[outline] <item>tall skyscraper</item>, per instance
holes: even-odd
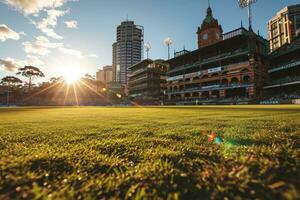
[[[296,4],[298,5],[289,6],[284,8],[277,13],[268,23],[268,33],[270,44],[270,50],[273,51],[287,43],[291,43],[291,42],[296,35],[297,30],[300,30],[300,4]]]
[[[115,81],[123,85],[126,85],[128,81],[128,76],[130,73],[129,67],[141,61],[142,60],[144,40],[144,31],[143,26],[135,25],[133,21],[123,21],[117,28],[117,37],[116,41],[113,45],[113,59],[112,64],[113,62],[113,76]]]

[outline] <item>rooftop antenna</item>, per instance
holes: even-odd
[[[249,30],[252,31],[252,4],[256,3],[258,1],[256,0],[238,0],[239,6],[242,8],[246,8],[247,6],[248,10],[248,14],[249,26]]]
[[[151,48],[151,46],[149,42],[147,42],[144,46],[146,51],[147,57],[148,60],[149,58],[149,52]]]
[[[126,20],[128,23],[128,15],[127,13]]]

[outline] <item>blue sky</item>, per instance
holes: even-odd
[[[15,67],[27,64],[34,64],[42,68],[47,78],[63,74],[75,68],[79,69],[81,73],[88,73],[94,75],[96,71],[104,65],[111,64],[111,46],[115,39],[116,26],[128,16],[130,20],[134,20],[136,24],[144,26],[145,30],[145,42],[151,43],[150,58],[167,58],[167,50],[163,43],[164,38],[171,37],[173,41],[172,50],[181,50],[184,46],[189,50],[195,50],[197,46],[196,30],[206,15],[207,0],[68,0],[31,0],[31,5],[23,4],[27,0],[0,0],[0,77],[14,74]],[[213,14],[219,21],[223,27],[224,33],[239,27],[242,21],[247,27],[247,10],[238,8],[237,0],[211,0],[211,6],[213,10]],[[253,30],[260,30],[261,35],[267,38],[267,21],[279,10],[285,6],[299,3],[299,0],[259,0],[254,6]]]

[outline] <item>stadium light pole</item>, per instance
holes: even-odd
[[[149,59],[149,52],[151,48],[151,47],[150,43],[146,43],[144,46],[146,51],[147,59]]]
[[[252,4],[256,3],[258,1],[256,0],[238,0],[239,6],[242,8],[246,8],[247,6],[248,10],[248,14],[249,26],[249,30],[252,30]]]
[[[173,42],[171,38],[169,37],[168,37],[164,40],[164,44],[168,47],[168,61],[170,58],[170,46],[171,46]]]

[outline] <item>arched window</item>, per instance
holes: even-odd
[[[223,78],[221,82],[222,86],[227,86],[228,85],[228,81],[226,78],[224,80]]]
[[[244,76],[243,79],[243,83],[245,84],[249,84],[250,82],[250,76]]]
[[[217,90],[213,90],[215,91],[212,91],[212,98],[219,98],[220,94],[221,93]]]
[[[218,73],[214,73],[210,76],[212,77],[216,77],[220,75]]]
[[[243,73],[249,72],[249,69],[248,68],[244,68],[240,71]]]
[[[202,79],[207,79],[208,77],[208,75],[204,75],[203,74]]]
[[[196,81],[200,79],[199,77],[195,77],[194,76],[193,81]]]
[[[204,98],[209,98],[209,92],[208,91],[204,91],[204,93],[203,91],[201,97]]]
[[[231,79],[231,84],[236,85],[237,85],[239,81],[237,77],[236,79],[235,77]]]
[[[190,78],[186,78],[185,81],[185,82],[189,82],[190,80]]]

